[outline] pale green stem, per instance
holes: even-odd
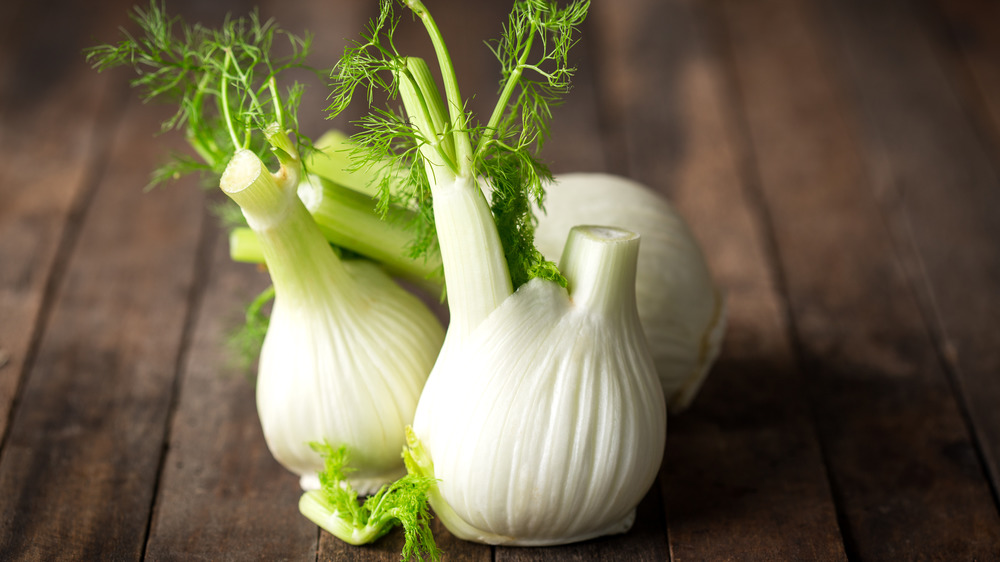
[[[442,35],[430,13],[420,0],[406,0],[406,4],[422,21],[433,44],[444,84],[448,108],[452,124],[456,158],[458,167],[457,175],[464,176],[472,175],[472,147],[467,128],[467,119],[454,68]]]
[[[226,57],[223,69],[223,83],[221,87],[227,123],[229,125],[231,135],[234,135],[234,145],[243,148],[249,148],[252,138],[252,130],[248,128],[245,132],[244,141],[242,145],[235,138],[235,132],[233,128],[232,118],[229,113],[228,100],[228,88],[225,82],[226,73],[230,65],[235,69],[236,74],[243,83],[250,83],[249,75],[240,67],[238,62],[232,54],[231,49],[226,49]],[[245,92],[251,99],[252,107],[260,107],[260,103],[256,94],[251,88],[247,88]],[[281,118],[281,112],[279,107],[278,115],[279,121]]]
[[[336,507],[326,501],[321,490],[315,490],[304,493],[301,497],[299,503],[299,510],[307,518],[339,539],[353,545],[360,545],[369,544],[385,534],[394,526],[395,520],[390,518],[377,525],[356,526],[346,515],[337,511]]]
[[[229,234],[229,247],[230,257],[233,261],[247,263],[264,263],[264,256],[260,241],[252,229],[248,227],[238,227],[232,229]]]
[[[440,281],[437,272],[440,266],[440,256],[416,259],[408,257],[408,249],[413,236],[406,226],[415,219],[413,212],[392,206],[383,219],[376,210],[376,200],[364,194],[359,193],[322,178],[312,176],[299,186],[299,194],[316,221],[325,238],[330,242],[379,262],[390,272],[422,285],[429,282],[439,287]]]
[[[407,4],[423,21],[435,46],[452,116],[457,169],[452,170],[438,161],[425,158],[433,200],[433,211],[447,287],[450,320],[444,346],[455,345],[465,339],[514,291],[503,249],[492,213],[472,170],[471,145],[453,68],[442,37],[429,13],[419,0],[407,0]],[[436,131],[428,129],[434,125],[432,96],[441,99],[432,83],[400,80],[400,93],[407,113],[426,138],[436,137]]]
[[[267,82],[272,98],[272,102],[274,106],[277,126],[280,130],[284,131],[285,127],[284,126],[283,109],[281,105],[281,99],[277,87],[275,76],[272,75]]]
[[[429,91],[423,90],[420,85],[414,79],[412,73],[407,70],[400,73],[398,79],[399,93],[409,116],[415,127],[419,130],[424,141],[420,144],[419,148],[430,184],[454,180],[455,168],[446,155],[442,154],[440,141],[441,135],[430,106],[433,102],[427,101],[437,96],[436,88]],[[407,61],[407,66],[420,64]]]
[[[575,226],[569,233],[559,267],[567,279],[569,294],[575,306],[583,307],[610,316],[625,314],[633,315],[638,322],[635,297],[636,272],[640,238],[638,234],[620,228],[597,226]]]
[[[450,319],[445,345],[453,345],[466,339],[513,291],[512,284],[503,249],[493,217],[485,198],[474,178],[458,177],[452,182],[432,185],[434,217],[447,288]]]
[[[210,136],[206,136],[202,128],[202,119],[200,111],[194,111],[190,113],[186,134],[187,141],[203,160],[214,169],[218,163],[218,146]],[[192,105],[200,110],[205,96],[205,90],[209,80],[214,75],[206,73],[200,78]]]
[[[328,300],[331,296],[317,293],[335,287],[340,291],[351,292],[354,284],[349,274],[326,241],[296,193],[294,184],[270,173],[254,153],[247,150],[239,150],[232,158],[220,181],[221,189],[240,206],[249,225],[259,237],[270,276],[278,298],[306,303]],[[344,298],[355,298],[348,293]]]
[[[484,133],[480,138],[476,148],[476,153],[479,153],[488,141],[495,133],[501,119],[508,106],[508,102],[519,82],[527,61],[534,39],[534,24],[533,24],[520,58],[512,73],[508,77],[494,110],[487,125]]]
[[[416,259],[409,257],[408,249],[412,236],[406,225],[415,219],[412,211],[391,207],[384,219],[376,210],[376,199],[317,176],[310,176],[298,185],[298,195],[306,206],[326,240],[332,244],[364,256],[381,264],[389,273],[403,278],[433,293],[440,293],[443,286],[439,271],[441,264],[438,254]],[[251,228],[239,227],[232,230],[229,235],[230,257],[235,261],[250,263],[264,263],[264,255],[259,239]]]
[[[410,73],[419,92],[433,92],[433,95],[426,95],[425,101],[430,119],[434,130],[438,131],[439,150],[452,169],[456,169],[455,158],[454,140],[451,135],[444,134],[449,124],[447,111],[440,97],[436,83],[427,64],[421,57],[407,57],[407,69]]]
[[[233,60],[231,51],[227,49],[222,72],[224,78],[220,85],[220,104],[221,102],[224,117],[229,133],[233,142],[233,146],[237,148],[241,147],[234,125],[229,106],[228,92],[229,88],[225,77],[229,67]]]
[[[355,148],[347,136],[337,130],[330,130],[314,142],[315,150],[308,153],[306,157],[306,167],[310,172],[329,180],[335,184],[367,195],[373,198],[378,196],[378,185],[383,173],[391,173],[395,170],[390,169],[387,164],[378,163],[359,168],[355,167],[350,158],[351,153]],[[401,185],[404,180],[401,176],[394,180],[393,185]]]
[[[450,181],[458,170],[453,149],[454,142],[450,135],[444,133],[447,126],[446,114],[435,84],[426,63],[421,58],[411,57],[406,59],[406,70],[400,73],[398,82],[400,95],[410,117],[425,140],[419,148],[427,169],[427,173],[432,183],[437,182]]]

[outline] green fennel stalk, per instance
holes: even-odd
[[[445,271],[452,322],[449,339],[472,329],[518,287],[537,276],[566,285],[554,263],[545,260],[534,246],[532,202],[540,203],[551,174],[536,155],[548,133],[547,121],[560,96],[568,90],[573,69],[568,62],[567,51],[575,43],[574,33],[586,15],[588,3],[580,0],[563,8],[542,0],[517,1],[499,40],[490,44],[502,70],[501,95],[486,125],[473,125],[475,117],[467,112],[442,34],[426,6],[417,0],[403,2],[422,22],[434,46],[445,94],[443,101],[423,61],[397,53],[392,38],[398,23],[391,0],[382,0],[378,17],[347,51],[335,70],[331,109],[334,115],[346,108],[357,88],[370,92],[378,87],[400,97],[408,115],[376,109],[363,119],[361,131],[352,137],[359,148],[352,154],[357,162],[365,162],[395,171],[383,175],[380,193],[384,199],[402,193],[407,205],[417,209],[436,232]],[[480,177],[491,187],[489,204],[479,189]]]
[[[227,17],[220,28],[212,29],[198,23],[192,25],[166,12],[163,2],[151,0],[147,7],[135,7],[129,16],[140,32],[123,31],[121,41],[85,49],[86,60],[100,71],[125,66],[137,72],[130,84],[141,91],[144,100],[165,100],[176,104],[177,110],[161,123],[161,131],[181,131],[195,155],[177,153],[152,173],[147,188],[190,174],[199,174],[207,185],[216,185],[232,155],[241,149],[250,150],[264,161],[286,155],[287,169],[305,179],[313,164],[322,172],[332,169],[325,156],[314,149],[312,141],[299,132],[297,112],[305,86],[295,80],[283,91],[278,82],[292,69],[308,70],[319,77],[325,72],[306,65],[311,46],[311,35],[294,35],[254,12],[245,17]],[[398,210],[375,200],[335,182],[324,182],[319,215],[322,233],[338,248],[383,263],[388,271],[422,285],[433,286],[439,266],[430,252],[430,259],[411,259],[411,223],[421,230],[427,222],[418,220],[412,211]],[[258,352],[267,321],[259,300],[247,312],[247,323],[234,338],[234,346],[243,363],[250,364]],[[227,203],[216,210],[225,225],[236,229],[245,224],[242,214]],[[279,58],[272,55],[278,42],[284,42],[289,55]],[[245,230],[233,234],[234,241],[248,242]],[[352,171],[353,176],[362,177],[362,172]]]

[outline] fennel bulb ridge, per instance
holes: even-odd
[[[714,283],[703,254],[688,226],[670,203],[647,188],[626,178],[596,173],[578,173],[558,176],[546,189],[545,212],[537,212],[538,222],[534,238],[539,249],[548,259],[557,259],[562,250],[566,234],[576,224],[609,224],[639,233],[643,240],[638,260],[636,287],[639,314],[670,411],[675,414],[688,407],[700,388],[721,347],[726,321],[726,301]]]
[[[431,505],[446,527],[459,538],[494,544],[527,545],[563,544],[630,529],[636,506],[654,481],[662,459],[666,428],[665,404],[635,309],[634,284],[638,236],[619,229],[580,227],[572,232],[561,268],[570,283],[569,292],[553,282],[535,279],[520,287],[458,345],[446,347],[435,366],[419,404],[412,431],[419,443],[411,443],[411,452],[440,482],[431,495]]]
[[[350,447],[353,471],[348,480],[362,494],[369,493],[405,473],[400,454],[405,441],[404,427],[411,420],[423,385],[443,340],[443,329],[424,303],[397,285],[387,274],[369,261],[342,262],[331,249],[298,196],[293,182],[270,173],[251,151],[240,151],[234,156],[221,181],[222,189],[241,206],[248,222],[259,236],[275,292],[270,324],[261,350],[257,383],[257,407],[264,436],[271,453],[283,466],[300,476],[303,489],[317,488],[316,473],[323,469],[323,461],[308,443],[323,442]]]

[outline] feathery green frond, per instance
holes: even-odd
[[[548,135],[548,122],[551,117],[551,110],[569,90],[575,69],[570,65],[568,55],[571,48],[577,42],[576,33],[586,16],[589,5],[588,0],[574,2],[560,9],[556,3],[543,0],[523,0],[515,4],[500,39],[488,44],[501,65],[500,98],[487,125],[488,132],[480,140],[479,151],[493,136],[507,143],[515,131],[519,145],[534,143],[536,153]]]
[[[374,91],[381,90],[388,92],[391,97],[395,97],[396,87],[393,80],[386,80],[386,71],[390,74],[397,70],[400,57],[392,43],[392,38],[399,20],[394,15],[392,9],[393,0],[380,0],[379,16],[370,21],[365,31],[361,34],[362,40],[350,42],[340,60],[333,70],[333,90],[330,96],[331,102],[328,108],[332,115],[337,115],[347,108],[357,88],[364,88],[369,106],[373,101]]]
[[[478,125],[458,94],[458,88],[441,34],[425,6],[418,0],[401,2],[423,22],[435,46],[446,96],[445,102],[422,61],[398,54],[392,40],[399,20],[393,13],[393,0],[381,0],[379,16],[371,22],[360,40],[350,45],[334,72],[331,111],[336,114],[346,108],[356,90],[363,88],[370,106],[374,89],[384,90],[392,98],[401,94],[408,117],[377,109],[360,123],[362,131],[353,137],[356,143],[369,148],[358,158],[369,163],[388,158],[391,162],[382,178],[379,191],[386,206],[404,193],[410,207],[427,211],[417,213],[427,220],[421,233],[434,232],[429,185],[448,179],[447,175],[484,178],[492,188],[491,207],[515,288],[537,276],[566,284],[554,263],[546,261],[534,246],[533,203],[544,204],[544,185],[552,176],[537,156],[549,132],[552,109],[569,89],[574,70],[567,56],[589,7],[589,0],[577,0],[563,7],[547,0],[522,0],[516,3],[499,39],[488,44],[502,67],[498,102],[485,125]],[[409,166],[411,174],[399,173]],[[475,149],[463,152],[462,146]]]
[[[423,559],[440,560],[441,553],[434,541],[429,522],[430,516],[427,494],[434,482],[433,478],[409,474],[390,484],[385,485],[361,504],[358,500],[358,493],[348,484],[349,466],[349,452],[346,446],[333,447],[330,443],[310,443],[311,447],[324,458],[324,470],[319,473],[320,490],[305,492],[300,501],[300,510],[308,518],[335,536],[351,544],[365,544],[375,541],[397,525],[403,525],[405,543],[400,560]]]
[[[305,60],[311,45],[311,37],[294,35],[277,27],[272,20],[262,21],[257,11],[240,18],[227,17],[219,29],[210,29],[199,23],[192,25],[166,13],[163,3],[152,0],[146,9],[135,7],[130,16],[139,29],[138,35],[122,28],[122,38],[118,43],[101,45],[85,50],[86,58],[98,71],[128,65],[138,74],[130,84],[142,91],[143,100],[161,100],[177,104],[177,111],[162,122],[162,131],[183,130],[189,144],[205,164],[204,168],[192,165],[192,159],[184,159],[164,167],[154,174],[152,185],[187,173],[208,170],[219,176],[233,153],[240,148],[253,150],[263,159],[269,149],[268,141],[258,133],[274,122],[284,131],[297,131],[297,110],[301,95],[301,85],[293,84],[284,96],[279,92],[277,78],[282,72],[294,68],[307,68]],[[287,43],[288,56],[272,58],[276,40]],[[301,140],[298,149],[306,148]]]

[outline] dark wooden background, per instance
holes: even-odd
[[[575,91],[558,111],[546,157],[558,171],[609,171],[635,178],[670,196],[693,226],[729,299],[730,326],[721,358],[691,410],[671,420],[663,469],[630,534],[549,549],[489,548],[438,535],[449,560],[990,560],[1000,558],[1000,406],[1000,3],[981,0],[596,0],[575,56],[580,69]],[[6,0],[0,4],[0,559],[7,560],[397,560],[399,533],[370,548],[347,547],[297,514],[298,482],[271,459],[260,436],[251,386],[225,354],[224,341],[241,316],[241,306],[267,283],[260,270],[228,261],[225,237],[205,208],[214,197],[189,180],[144,194],[147,175],[169,150],[183,148],[178,135],[153,136],[167,109],[138,102],[125,71],[96,74],[83,62],[82,48],[115,39],[132,1]],[[481,40],[496,36],[509,3],[426,0],[450,42],[464,91],[482,109],[492,104],[498,72]],[[315,65],[329,65],[375,10],[375,0],[264,0],[260,11],[292,30],[316,33]],[[228,10],[241,16],[252,7],[249,0],[168,1],[169,11],[216,26]],[[312,135],[348,122],[323,122],[323,88],[313,88],[301,117]],[[420,54],[428,49],[419,26],[407,24],[399,42]]]

